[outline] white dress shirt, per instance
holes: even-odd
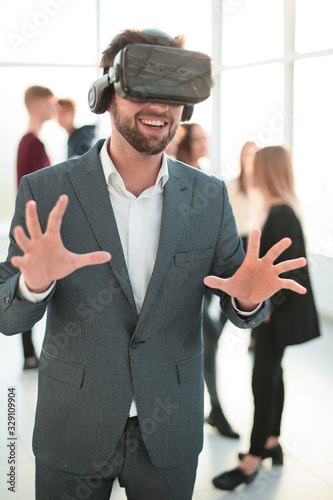
[[[107,146],[108,141],[105,141],[100,153],[101,161],[116,221],[126,263],[138,314],[140,313],[155,263],[158,248],[163,204],[163,189],[169,177],[166,155],[163,155],[162,164],[158,175],[155,184],[144,191],[137,197],[127,190],[122,178],[116,169],[108,153]]]

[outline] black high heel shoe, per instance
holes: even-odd
[[[24,365],[23,368],[24,371],[28,370],[32,370],[39,367],[38,366],[39,362],[37,357],[34,354],[33,356],[26,358],[25,359]]]
[[[267,458],[272,458],[272,461],[273,465],[283,465],[283,452],[282,448],[280,444],[278,444],[278,445],[272,448],[266,449],[263,450],[261,458],[263,460]],[[237,457],[241,460],[248,454],[246,453],[239,453]]]
[[[238,486],[242,484],[250,484],[254,479],[258,472],[258,470],[253,473],[254,474],[248,475],[244,474],[239,468],[235,468],[235,469],[225,472],[214,478],[212,482],[216,488],[230,491],[234,489]]]
[[[210,414],[206,420],[206,422],[212,426],[217,428],[220,433],[221,434],[227,437],[237,439],[240,437],[238,433],[234,431],[224,415],[220,406],[212,407]]]

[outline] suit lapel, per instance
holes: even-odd
[[[99,157],[99,152],[103,142],[99,142],[82,160],[80,164],[68,171],[71,182],[91,228],[102,250],[107,251],[112,254],[110,265],[119,283],[132,306],[136,310],[135,303],[118,231],[112,207],[109,196],[101,163]]]
[[[154,268],[146,294],[144,302],[141,310],[137,327],[139,327],[144,318],[151,307],[159,290],[163,284],[164,279],[174,255],[177,243],[178,242],[187,218],[192,198],[193,184],[193,178],[187,177],[179,167],[177,163],[168,158],[169,178],[164,188],[161,227],[158,250]]]

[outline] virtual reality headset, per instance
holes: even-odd
[[[116,55],[113,67],[107,69],[107,73],[92,84],[89,91],[88,100],[91,111],[98,114],[104,113],[108,109],[114,88],[118,95],[125,99],[133,99],[138,101],[164,103],[172,105],[184,105],[182,121],[190,120],[193,112],[193,105],[203,101],[208,98],[211,93],[213,85],[213,68],[212,61],[209,56],[203,53],[161,45],[139,44],[129,44]]]

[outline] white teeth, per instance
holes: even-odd
[[[154,126],[163,126],[165,122],[157,120],[147,120],[141,119],[141,122],[147,125]]]

